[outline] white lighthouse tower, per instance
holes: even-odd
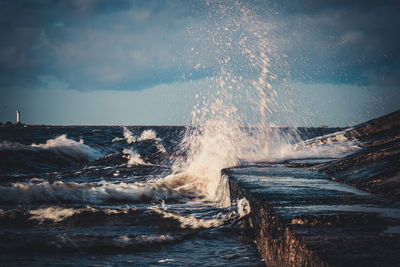
[[[16,120],[16,124],[20,124],[21,123],[20,120],[20,111],[18,110],[16,110],[17,117]]]

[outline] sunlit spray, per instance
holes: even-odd
[[[272,66],[277,63],[277,56],[273,46],[268,40],[269,25],[260,20],[251,7],[238,1],[207,1],[205,5],[208,10],[208,24],[198,27],[193,27],[189,29],[193,38],[193,63],[196,68],[202,67],[202,63],[206,57],[209,65],[204,67],[213,69],[212,75],[207,79],[203,88],[198,88],[197,103],[193,109],[191,125],[188,129],[181,145],[181,149],[187,152],[187,159],[175,162],[174,171],[195,187],[199,193],[209,201],[217,200],[221,202],[221,188],[226,188],[221,183],[227,180],[221,178],[221,169],[244,162],[269,160],[271,150],[270,141],[288,142],[287,138],[281,138],[273,137],[274,133],[271,129],[272,124],[269,115],[274,112],[277,103],[275,98],[278,94],[271,84],[278,79],[278,68]]]

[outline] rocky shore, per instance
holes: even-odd
[[[319,168],[320,171],[329,175],[333,180],[349,184],[363,190],[381,195],[396,200],[400,200],[400,110],[387,115],[361,124],[346,132],[345,136],[349,138],[356,138],[362,142],[360,145],[363,149],[358,152],[324,165]]]

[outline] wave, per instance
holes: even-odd
[[[123,128],[123,135],[128,144],[135,143],[137,139],[136,140],[136,136],[135,138],[132,133],[128,128],[124,127]]]
[[[31,210],[28,212],[30,216],[29,220],[35,220],[41,223],[47,221],[56,222],[60,222],[70,218],[73,216],[82,215],[79,217],[98,215],[108,216],[112,215],[123,214],[127,214],[135,209],[130,208],[120,209],[113,209],[105,208],[101,209],[88,206],[84,208],[67,208],[54,206],[54,207],[39,208],[35,210]]]
[[[64,134],[56,138],[47,140],[45,144],[34,144],[28,145],[12,142],[4,142],[0,143],[0,155],[2,168],[18,169],[21,168],[30,168],[37,169],[71,165],[73,163],[79,163],[87,161],[91,161],[99,158],[103,155],[98,151],[85,144],[82,139],[78,142],[69,138]]]
[[[81,158],[88,160],[93,160],[99,158],[101,155],[101,153],[87,145],[85,145],[82,139],[78,142],[74,140],[67,138],[67,134],[63,134],[54,139],[49,139],[43,144],[37,144],[25,145],[18,143],[14,143],[4,142],[0,143],[0,151],[23,151],[25,150],[37,152],[40,151],[50,151],[54,153],[67,155],[71,157]]]
[[[156,146],[159,152],[164,153],[166,153],[166,149],[165,148],[161,143],[157,142],[156,141]]]
[[[96,208],[88,206],[84,207],[72,207],[51,206],[47,207],[43,207],[36,209],[28,209],[20,208],[8,210],[0,210],[0,221],[2,225],[8,225],[12,226],[19,225],[34,225],[38,224],[43,225],[49,225],[64,223],[81,225],[93,221],[97,222],[101,219],[105,219],[108,217],[112,217],[132,214],[136,212],[137,208],[122,208],[118,209],[102,208]]]
[[[140,141],[153,140],[160,140],[157,137],[155,132],[153,131],[155,130],[150,129],[148,130],[144,130],[141,134],[139,138],[136,140],[140,142]]]
[[[158,234],[137,234],[123,235],[91,234],[69,233],[61,233],[56,235],[44,236],[32,235],[27,240],[26,236],[19,233],[0,233],[0,248],[2,252],[15,253],[18,251],[41,252],[58,252],[62,253],[69,252],[87,252],[104,253],[127,251],[137,250],[138,251],[160,245],[177,242],[183,239],[186,235]]]
[[[115,137],[112,141],[112,143],[123,141],[125,140],[125,138],[117,137]]]
[[[153,164],[151,164],[146,162],[141,158],[140,154],[137,153],[131,149],[125,149],[124,148],[123,153],[126,157],[128,160],[127,165],[128,167],[141,165],[144,166],[148,166]]]
[[[134,136],[132,132],[126,127],[123,127],[123,135],[128,144],[150,140],[152,140],[157,141],[161,139],[157,138],[155,131],[151,129],[145,130],[143,131],[139,137]],[[113,140],[118,141],[122,140],[120,139],[122,138],[116,138]]]
[[[341,131],[313,138],[291,145],[286,145],[284,144],[272,154],[272,159],[275,160],[299,159],[310,158],[340,158],[355,152],[360,149],[360,143],[357,139],[351,138],[347,138],[345,134],[348,130],[343,130],[345,131]]]
[[[108,236],[104,235],[73,234],[66,233],[58,236],[57,241],[57,247],[65,249],[71,248],[75,249],[84,250],[94,250],[97,252],[98,249],[134,249],[139,249],[143,246],[150,246],[159,245],[167,243],[171,243],[175,242],[180,239],[179,236],[174,236],[170,234],[152,234],[144,235],[146,234],[138,235],[112,235]]]
[[[181,228],[202,229],[215,228],[225,224],[228,221],[232,221],[234,214],[229,214],[224,218],[197,218],[192,215],[185,215],[168,211],[160,208],[155,207],[151,210],[159,214],[164,218],[168,219],[172,219],[178,222]]]
[[[176,161],[172,168],[175,174],[165,179],[178,179],[185,182],[181,187],[195,189],[198,195],[202,195],[205,200],[220,204],[222,199],[224,206],[229,205],[229,189],[221,190],[226,182],[221,175],[221,169],[254,162],[279,162],[291,159],[320,158],[339,158],[354,152],[360,149],[358,140],[346,138],[345,133],[342,131],[302,141],[296,130],[285,132],[268,128],[241,128],[234,124],[218,120],[209,120],[204,125],[193,130],[184,137],[181,150],[188,151],[186,159]]]
[[[84,207],[74,207],[50,206],[30,209],[24,208],[19,208],[7,210],[0,210],[0,223],[5,226],[31,226],[40,225],[45,226],[60,225],[73,226],[94,224],[98,224],[100,220],[106,220],[119,221],[120,223],[127,222],[132,219],[135,219],[137,225],[146,225],[149,220],[153,221],[163,221],[170,229],[174,228],[191,229],[195,230],[200,229],[216,228],[223,225],[230,223],[245,216],[250,212],[248,206],[244,209],[242,202],[247,200],[238,200],[238,205],[231,208],[222,210],[218,209],[213,211],[209,208],[195,215],[181,214],[177,212],[168,211],[163,201],[161,207],[155,206],[143,209],[138,209],[135,207],[117,208],[95,207],[88,206]]]
[[[0,186],[0,201],[7,203],[57,203],[61,202],[72,203],[84,203],[97,204],[113,202],[144,202],[164,199],[171,200],[183,201],[189,198],[202,198],[205,192],[200,188],[205,185],[196,184],[195,177],[189,178],[186,176],[173,175],[164,179],[159,179],[146,182],[126,183],[112,183],[103,181],[98,183],[87,183],[65,182],[59,181],[52,183],[46,181],[37,183],[14,183],[8,186]]]
[[[355,138],[351,137],[347,137],[347,132],[349,132],[353,130],[353,128],[349,128],[344,130],[320,136],[315,137],[307,140],[303,142],[308,146],[312,146],[328,144],[334,144],[347,142],[350,141],[357,142],[359,141]]]
[[[161,139],[157,137],[157,136],[154,130],[150,129],[146,130],[143,131],[139,137],[135,136],[127,127],[123,127],[123,134],[124,138],[121,138],[117,137],[112,140],[112,142],[119,142],[125,140],[129,144],[133,144],[133,145],[138,143],[145,142],[143,143],[149,142],[153,143],[157,149],[157,151],[162,153],[166,153],[166,150],[164,146],[160,143]]]
[[[179,223],[179,227],[185,229],[194,229],[192,230],[205,229],[216,228],[227,224],[232,223],[242,218],[250,213],[249,205],[246,199],[240,199],[238,201],[236,209],[223,210],[219,210],[218,214],[213,216],[210,218],[198,218],[193,215],[182,214],[175,212],[169,211],[164,207],[152,207],[151,210],[160,215],[166,219],[171,219]]]

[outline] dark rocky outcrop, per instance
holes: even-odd
[[[400,110],[387,115],[361,124],[346,132],[345,136],[349,138],[355,138],[363,143],[360,145],[363,149],[353,154],[322,166],[319,170],[330,175],[333,180],[343,182],[372,193],[376,193],[396,200],[400,200]]]
[[[374,139],[374,138],[379,139],[386,136],[400,135],[400,110],[397,111],[393,112],[384,116],[374,119],[368,121],[355,126],[350,130],[346,132],[345,136],[350,137],[354,137],[361,140]]]

